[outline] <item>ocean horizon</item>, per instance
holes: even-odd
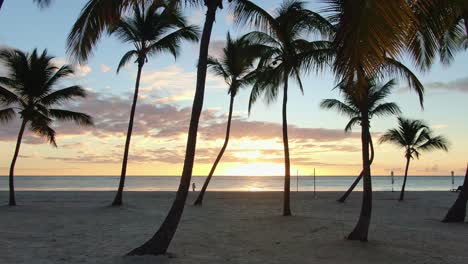
[[[119,176],[15,176],[16,190],[21,191],[115,191],[119,180]],[[284,178],[281,176],[214,176],[207,191],[283,191]],[[317,176],[314,181],[314,176],[291,176],[291,191],[314,191],[314,184],[316,191],[346,191],[357,176]],[[125,191],[176,191],[179,184],[180,176],[127,176]],[[406,191],[447,191],[462,185],[464,177],[460,176],[451,177],[447,176],[408,176]],[[373,190],[380,191],[399,191],[403,181],[403,176],[395,176],[393,186],[391,176],[373,176]],[[192,181],[198,191],[202,186],[206,176],[193,176]],[[8,177],[0,176],[0,191],[8,191]],[[357,192],[363,190],[360,183],[356,188]]]

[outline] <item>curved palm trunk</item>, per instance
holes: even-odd
[[[357,177],[353,183],[349,188],[343,195],[343,196],[338,199],[337,201],[343,203],[345,202],[348,197],[363,177],[363,171],[361,171],[360,175]],[[370,151],[370,165],[372,165],[374,158],[374,151],[373,142],[371,136],[372,135],[369,135],[369,139]]]
[[[290,163],[289,148],[288,135],[287,112],[288,88],[288,79],[287,81],[288,76],[286,74],[285,78],[286,78],[284,86],[283,102],[282,109],[282,123],[283,143],[284,147],[285,169],[284,194],[283,203],[284,201],[283,208],[283,216],[291,216],[290,201]]]
[[[27,121],[23,119],[18,136],[15,150],[13,158],[11,163],[9,175],[9,206],[15,206],[16,204],[14,186],[14,171],[17,159],[20,149],[22,139]]]
[[[169,212],[161,226],[151,239],[139,247],[128,253],[128,255],[156,255],[165,254],[176,231],[179,223],[182,216],[190,185],[196,148],[198,126],[200,116],[203,106],[204,95],[206,79],[208,50],[213,24],[215,20],[216,12],[218,5],[218,1],[207,1],[206,4],[208,8],[200,44],[200,50],[197,74],[197,80],[188,135],[184,165],[179,187],[175,199]]]
[[[369,154],[369,123],[368,116],[367,112],[362,115],[362,132],[361,136],[362,146],[363,173],[363,197],[361,211],[359,219],[357,224],[352,232],[348,236],[347,240],[354,240],[367,241],[368,237],[368,232],[370,224],[371,219],[372,207],[372,191],[371,174]]]
[[[201,206],[203,202],[204,195],[206,191],[212,177],[216,169],[218,164],[222,157],[227,147],[229,141],[230,133],[231,122],[233,109],[234,95],[231,95],[230,101],[229,112],[228,120],[227,124],[225,140],[223,145],[210,171],[208,176],[205,181],[201,191],[200,192],[195,202],[194,201],[194,205],[199,206]]]
[[[124,152],[122,165],[121,174],[118,190],[112,204],[114,206],[118,206],[122,205],[123,201],[123,193],[125,182],[129,150],[130,146],[131,139],[135,114],[138,97],[140,82],[142,70],[144,63],[139,61],[138,66],[138,70],[136,79],[134,95],[130,116]]]
[[[449,210],[442,222],[464,222],[464,220],[466,216],[466,210],[468,199],[468,165],[467,168],[464,181],[462,188],[462,189],[457,199],[453,205]]]
[[[403,201],[404,199],[405,190],[407,179],[408,171],[410,162],[410,158],[408,156],[407,159],[405,171],[404,179],[400,195],[399,201]]]

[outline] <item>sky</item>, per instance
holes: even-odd
[[[81,128],[69,123],[56,124],[58,148],[54,148],[28,131],[25,135],[16,168],[16,175],[120,175],[122,156],[136,74],[136,65],[128,65],[117,76],[116,67],[120,59],[132,47],[105,35],[99,42],[92,56],[86,64],[75,65],[76,73],[56,88],[63,88],[75,83],[82,86],[88,91],[88,98],[71,103],[69,108],[85,112],[94,117],[95,128]],[[195,87],[198,44],[184,43],[179,57],[175,60],[172,56],[159,54],[150,58],[144,68],[129,159],[127,175],[181,175],[192,102]],[[319,74],[303,75],[304,95],[292,80],[289,91],[288,115],[292,174],[311,175],[315,167],[318,175],[358,175],[361,167],[360,132],[359,126],[351,133],[343,133],[348,119],[330,111],[319,109],[320,100],[340,97],[336,90],[332,90],[336,83],[332,74],[326,71]],[[457,175],[464,174],[468,144],[467,100],[468,92],[468,53],[458,53],[456,60],[449,66],[436,63],[429,72],[421,73],[414,68],[409,61],[402,60],[415,71],[426,88],[424,111],[420,108],[417,95],[407,89],[404,82],[399,82],[388,101],[398,103],[405,117],[426,120],[436,133],[446,136],[451,143],[449,153],[441,151],[423,154],[420,159],[412,161],[409,175],[449,175],[452,170]],[[280,100],[268,105],[259,100],[248,115],[249,90],[245,89],[236,97],[231,137],[228,148],[215,174],[220,175],[284,175]],[[66,53],[66,38],[86,0],[54,1],[51,7],[41,10],[29,0],[6,0],[0,14],[0,47],[12,47],[25,51],[47,49],[61,64],[71,62]],[[223,143],[229,102],[227,86],[223,80],[208,73],[204,107],[201,119],[194,170],[194,175],[207,175]],[[402,175],[405,164],[403,149],[387,144],[375,144],[376,155],[372,169],[373,175],[389,175],[392,170],[398,175]],[[227,7],[218,13],[212,36],[210,54],[216,56],[221,52],[228,29],[235,37],[247,32],[250,28],[234,26],[231,12]],[[7,175],[20,125],[18,119],[0,127],[0,175]],[[387,130],[396,126],[396,117],[372,119],[371,130],[375,140]],[[192,6],[184,11],[190,23],[202,27],[204,19],[204,9]],[[281,1],[254,1],[270,12],[278,7]],[[314,1],[308,1],[308,8],[319,12],[322,7]],[[0,76],[5,74],[0,65]]]

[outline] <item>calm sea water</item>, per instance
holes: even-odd
[[[109,176],[73,176],[59,177],[55,176],[51,177],[43,176],[19,176],[15,178],[16,190],[31,191],[106,191],[115,190],[118,184],[119,177]],[[244,176],[214,176],[208,189],[212,191],[281,191],[283,188],[283,177],[255,176],[246,177]],[[126,191],[175,191],[179,184],[180,177],[170,176],[147,176],[143,177],[127,177],[126,186]],[[415,176],[408,177],[407,186],[407,190],[418,191],[446,191],[452,188],[452,178],[439,176]],[[317,191],[343,191],[347,189],[356,177],[335,176],[331,177],[321,176],[316,178],[315,186]],[[300,191],[314,191],[314,177],[302,176],[298,179],[292,176],[291,183],[291,190],[296,192],[297,186]],[[378,176],[373,178],[373,189],[379,191],[388,191],[392,190],[391,177]],[[195,183],[198,191],[202,186],[206,177],[193,177],[191,181]],[[8,190],[8,177],[0,177],[0,191]],[[403,177],[395,177],[394,189],[398,191],[401,187]],[[454,177],[454,184],[455,188],[463,183],[463,177]],[[359,185],[356,190],[361,190],[363,186]]]

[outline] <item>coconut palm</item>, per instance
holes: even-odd
[[[417,91],[422,104],[423,92],[423,87],[414,75],[405,67],[395,60],[407,47],[409,36],[413,34],[415,18],[410,1],[404,0],[383,1],[379,0],[321,0],[325,5],[324,12],[328,14],[336,29],[333,42],[333,47],[336,53],[333,68],[336,78],[346,86],[355,87],[357,96],[364,98],[368,98],[367,80],[371,77],[379,79],[384,75],[394,79],[398,75],[408,80],[409,87]],[[363,165],[363,192],[362,205],[359,219],[354,229],[348,236],[348,240],[356,240],[367,241],[372,212],[372,187],[369,148],[369,118],[365,110],[361,120],[362,161]]]
[[[72,121],[79,125],[84,126],[92,125],[92,120],[90,116],[86,114],[62,109],[56,107],[72,100],[77,97],[86,97],[85,90],[79,86],[72,86],[58,90],[54,89],[62,79],[73,74],[73,70],[69,65],[65,65],[59,68],[52,62],[53,58],[47,54],[46,50],[39,54],[36,49],[31,54],[13,49],[0,49],[0,61],[7,70],[9,75],[0,77],[0,104],[6,107],[0,111],[0,122],[5,123],[10,121],[18,114],[22,121],[17,140],[16,146],[9,173],[9,205],[12,206],[16,205],[14,189],[14,171],[22,140],[23,135],[27,125],[33,133],[45,139],[51,144],[56,147],[56,140],[55,142],[56,131],[50,126],[57,121]]]
[[[210,57],[208,59],[208,65],[214,74],[223,78],[229,87],[228,92],[230,96],[229,111],[227,123],[226,134],[224,143],[213,165],[195,202],[194,205],[202,205],[204,196],[211,179],[227,147],[229,140],[233,110],[233,106],[235,98],[241,88],[244,88],[250,84],[255,80],[254,61],[261,55],[264,50],[264,45],[255,45],[251,43],[244,37],[237,39],[232,39],[228,31],[226,41],[226,45],[220,58]]]
[[[142,70],[149,57],[164,52],[171,53],[175,59],[180,51],[180,44],[182,40],[194,41],[198,41],[198,27],[187,25],[186,19],[182,15],[177,9],[167,8],[163,8],[157,4],[150,5],[145,9],[144,3],[140,5],[136,4],[133,9],[133,16],[124,18],[114,27],[110,28],[110,33],[117,36],[122,42],[131,44],[136,48],[124,54],[118,66],[117,72],[131,61],[135,61],[138,67],[133,101],[131,109],[122,164],[121,175],[118,189],[112,205],[117,206],[122,205],[123,192],[126,174],[128,157],[136,107]]]
[[[368,96],[364,102],[360,100],[361,98],[356,96],[354,87],[349,88],[341,84],[337,86],[345,101],[340,101],[336,99],[326,99],[321,102],[320,107],[324,109],[333,109],[341,114],[351,118],[345,128],[345,132],[350,132],[353,127],[360,124],[362,114],[360,109],[365,109],[370,121],[374,116],[379,117],[401,114],[401,112],[397,104],[392,102],[385,102],[385,100],[391,93],[396,84],[395,80],[391,80],[384,84],[379,84],[374,80],[368,80],[368,85],[369,89]],[[360,173],[360,174],[350,187],[340,199],[337,200],[340,202],[344,202],[362,178],[363,172]],[[370,156],[370,164],[372,164],[374,157],[374,149],[371,134],[369,134]]]
[[[279,91],[282,87],[283,94],[282,109],[282,126],[284,151],[285,171],[283,209],[283,216],[291,216],[290,201],[290,164],[287,119],[287,108],[289,81],[290,77],[297,82],[299,88],[303,93],[303,87],[300,76],[305,72],[318,71],[324,68],[331,60],[333,53],[330,47],[330,42],[325,40],[311,41],[304,38],[310,34],[318,33],[327,36],[332,35],[333,27],[329,22],[318,14],[306,9],[303,2],[295,0],[283,2],[280,7],[275,10],[274,14],[269,13],[250,1],[243,1],[235,6],[235,13],[241,23],[249,23],[260,30],[246,34],[246,38],[255,43],[259,43],[265,46],[265,54],[259,62],[259,68],[257,72],[257,80],[252,89],[249,104],[249,113],[252,106],[262,95],[268,104],[277,99]]]
[[[166,253],[168,247],[174,236],[184,210],[192,175],[196,147],[198,127],[201,112],[203,107],[208,57],[208,52],[212,29],[216,16],[217,10],[223,8],[224,0],[171,0],[167,1],[172,5],[183,3],[206,7],[205,20],[201,36],[197,68],[197,79],[188,135],[182,175],[175,199],[165,219],[160,227],[154,235],[146,242],[141,246],[131,251],[128,255],[143,255],[148,254],[157,255]],[[82,10],[69,35],[67,44],[69,53],[80,62],[87,61],[102,33],[112,25],[118,22],[122,16],[137,0],[89,0]],[[160,0],[152,0],[153,4],[157,4],[165,5],[166,1]],[[240,2],[244,0],[238,0],[235,2]],[[227,2],[232,2],[232,0],[227,0]]]
[[[406,163],[404,179],[399,200],[404,201],[404,196],[410,160],[415,158],[419,159],[421,153],[436,150],[441,150],[448,151],[448,141],[442,136],[434,136],[432,131],[424,121],[407,119],[400,117],[398,119],[398,128],[389,130],[379,139],[380,143],[389,142],[397,146],[405,149],[405,155]]]

